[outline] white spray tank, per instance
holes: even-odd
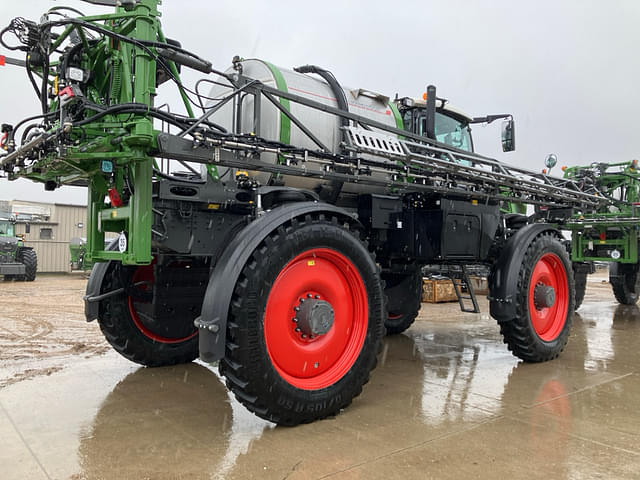
[[[354,89],[337,85],[337,81],[332,87],[328,82],[321,78],[278,67],[266,61],[255,59],[238,61],[244,76],[258,80],[267,86],[336,108],[340,108],[335,89],[341,89],[347,104],[349,112],[397,128],[403,128],[402,120],[395,104],[386,96],[363,89]],[[340,153],[343,136],[340,128],[344,121],[340,117],[293,102],[280,97],[279,102],[320,140],[332,153]],[[317,151],[319,147],[283,113],[263,96],[261,103],[260,126],[259,137]],[[245,95],[241,104],[241,124],[239,129],[233,126],[233,103],[229,102],[210,117],[211,121],[224,127],[230,132],[248,134],[253,132],[254,101],[252,95]],[[323,183],[329,184],[324,180],[294,176],[282,176],[285,186],[318,190]],[[228,87],[214,85],[210,93],[211,98],[221,98],[233,91]],[[273,174],[262,172],[252,172],[253,176],[263,185],[268,184]],[[363,187],[356,184],[344,184],[342,191],[346,193],[356,193],[362,191]],[[262,161],[275,164],[278,160],[275,154],[262,154]],[[387,178],[387,173],[374,173],[371,175]],[[236,73],[236,69],[231,68],[224,72],[230,75]],[[375,189],[369,186],[366,191],[371,193]],[[223,78],[219,83],[226,83]]]

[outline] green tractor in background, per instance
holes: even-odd
[[[4,275],[4,281],[15,279],[21,281],[34,281],[36,276],[37,266],[37,256],[35,251],[31,248],[24,245],[24,238],[15,235],[15,219],[8,214],[0,213],[0,275]]]

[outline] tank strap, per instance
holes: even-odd
[[[280,117],[281,117],[280,126],[280,142],[286,144],[290,144],[291,134],[291,121],[287,115],[281,112]],[[274,78],[277,89],[285,93],[288,93],[288,88],[284,77],[278,68],[278,67],[268,62],[264,61],[263,62],[270,70]],[[290,112],[290,100],[280,97],[280,103],[286,110]],[[278,157],[278,163],[284,163],[284,158],[280,154]]]
[[[389,108],[393,115],[396,123],[396,128],[404,130],[404,124],[401,115],[397,106],[394,101],[390,101],[388,104]],[[404,139],[404,137],[402,136],[398,136],[399,139]]]

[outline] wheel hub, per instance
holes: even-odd
[[[302,338],[312,338],[326,334],[332,328],[334,321],[334,310],[330,303],[320,299],[318,294],[314,298],[300,299],[299,305],[296,309],[296,315],[293,320],[297,325],[296,331],[301,333]]]
[[[548,308],[552,307],[555,303],[556,295],[555,291],[553,287],[538,283],[534,289],[534,304],[536,308],[540,310],[544,308]]]

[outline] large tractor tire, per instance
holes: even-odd
[[[333,415],[350,404],[361,391],[375,365],[384,332],[385,309],[384,296],[378,269],[370,253],[349,225],[340,223],[338,219],[316,214],[293,220],[280,227],[260,244],[246,263],[236,284],[228,318],[226,353],[220,364],[220,373],[226,377],[226,385],[248,409],[264,419],[283,425],[306,423]]]
[[[419,270],[408,275],[392,274],[383,277],[386,286],[385,291],[387,298],[387,318],[385,322],[386,331],[388,335],[398,334],[403,332],[409,328],[414,322],[418,315],[421,306],[422,284],[422,274]]]
[[[638,273],[639,268],[637,264],[632,264],[610,263],[609,268],[609,280],[612,286],[613,292],[616,299],[620,304],[628,305],[632,305],[637,303],[640,293],[640,276]]]
[[[193,322],[200,310],[186,316],[177,315],[170,321],[159,322],[153,317],[151,308],[152,291],[154,280],[154,266],[124,267],[114,261],[105,275],[101,292],[108,292],[125,287],[125,293],[107,298],[101,302],[98,322],[106,339],[119,354],[132,361],[150,367],[157,367],[192,362],[198,355],[198,331]]]
[[[501,332],[508,347],[516,356],[527,362],[543,362],[555,358],[562,352],[569,338],[572,316],[574,309],[574,286],[572,266],[565,248],[554,235],[542,234],[534,239],[529,245],[519,270],[516,298],[515,297],[517,317],[512,320],[500,324]]]
[[[25,274],[18,276],[18,279],[24,281],[34,281],[36,277],[37,267],[37,256],[35,251],[31,249],[20,249],[17,256],[17,261],[21,263],[25,266]]]
[[[586,286],[588,274],[584,269],[578,269],[574,268],[573,271],[574,276],[575,292],[574,298],[575,296],[574,310],[578,310],[582,303],[584,299],[586,291]]]

